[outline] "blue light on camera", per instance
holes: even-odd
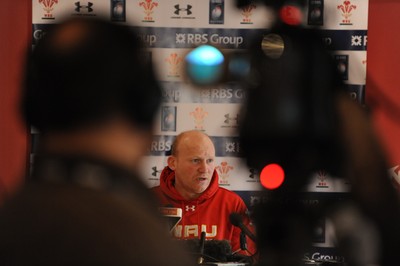
[[[202,45],[192,50],[185,58],[187,65],[186,69],[187,73],[194,83],[201,85],[209,85],[214,83],[218,81],[223,73],[223,69],[224,57],[222,53],[216,48],[212,46],[208,45]]]

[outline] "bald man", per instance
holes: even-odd
[[[182,219],[173,231],[173,236],[180,239],[184,239],[199,238],[202,231],[206,232],[206,239],[225,240],[229,240],[233,253],[245,255],[250,255],[255,253],[255,244],[247,238],[248,250],[241,249],[240,242],[240,236],[241,230],[230,223],[229,216],[232,213],[239,213],[243,218],[244,224],[251,228],[250,221],[247,215],[247,208],[242,199],[235,193],[226,189],[219,187],[218,175],[215,169],[215,149],[212,141],[207,135],[199,131],[192,130],[184,132],[178,135],[172,146],[172,154],[168,159],[168,166],[163,169],[160,179],[160,185],[152,189],[160,199],[162,206],[171,206],[182,208],[183,213]]]

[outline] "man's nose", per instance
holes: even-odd
[[[202,172],[207,172],[207,165],[206,161],[202,161],[199,166],[199,171]]]

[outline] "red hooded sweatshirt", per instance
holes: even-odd
[[[163,170],[160,177],[160,185],[152,188],[152,191],[157,195],[160,200],[161,206],[166,207],[171,207],[182,208],[182,219],[174,229],[173,236],[181,239],[200,238],[202,230],[206,232],[206,239],[227,240],[231,243],[232,253],[240,250],[240,234],[241,230],[237,227],[232,225],[229,220],[230,213],[238,213],[242,215],[244,225],[248,227],[250,230],[254,231],[250,224],[250,220],[247,214],[247,207],[241,198],[235,193],[226,189],[219,187],[218,180],[218,175],[215,170],[209,186],[200,197],[194,200],[185,200],[174,187],[175,179],[175,172],[167,166]],[[247,238],[247,243],[248,251],[253,255],[256,251],[255,244],[251,239]],[[246,252],[240,251],[239,254],[251,255]]]

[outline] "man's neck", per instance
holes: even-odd
[[[85,128],[71,132],[61,132],[46,134],[43,139],[41,148],[43,152],[54,153],[69,155],[84,155],[108,161],[112,163],[131,170],[135,170],[138,162],[147,149],[150,139],[148,135],[143,132],[135,130],[130,126],[119,121],[116,121],[102,126]]]

